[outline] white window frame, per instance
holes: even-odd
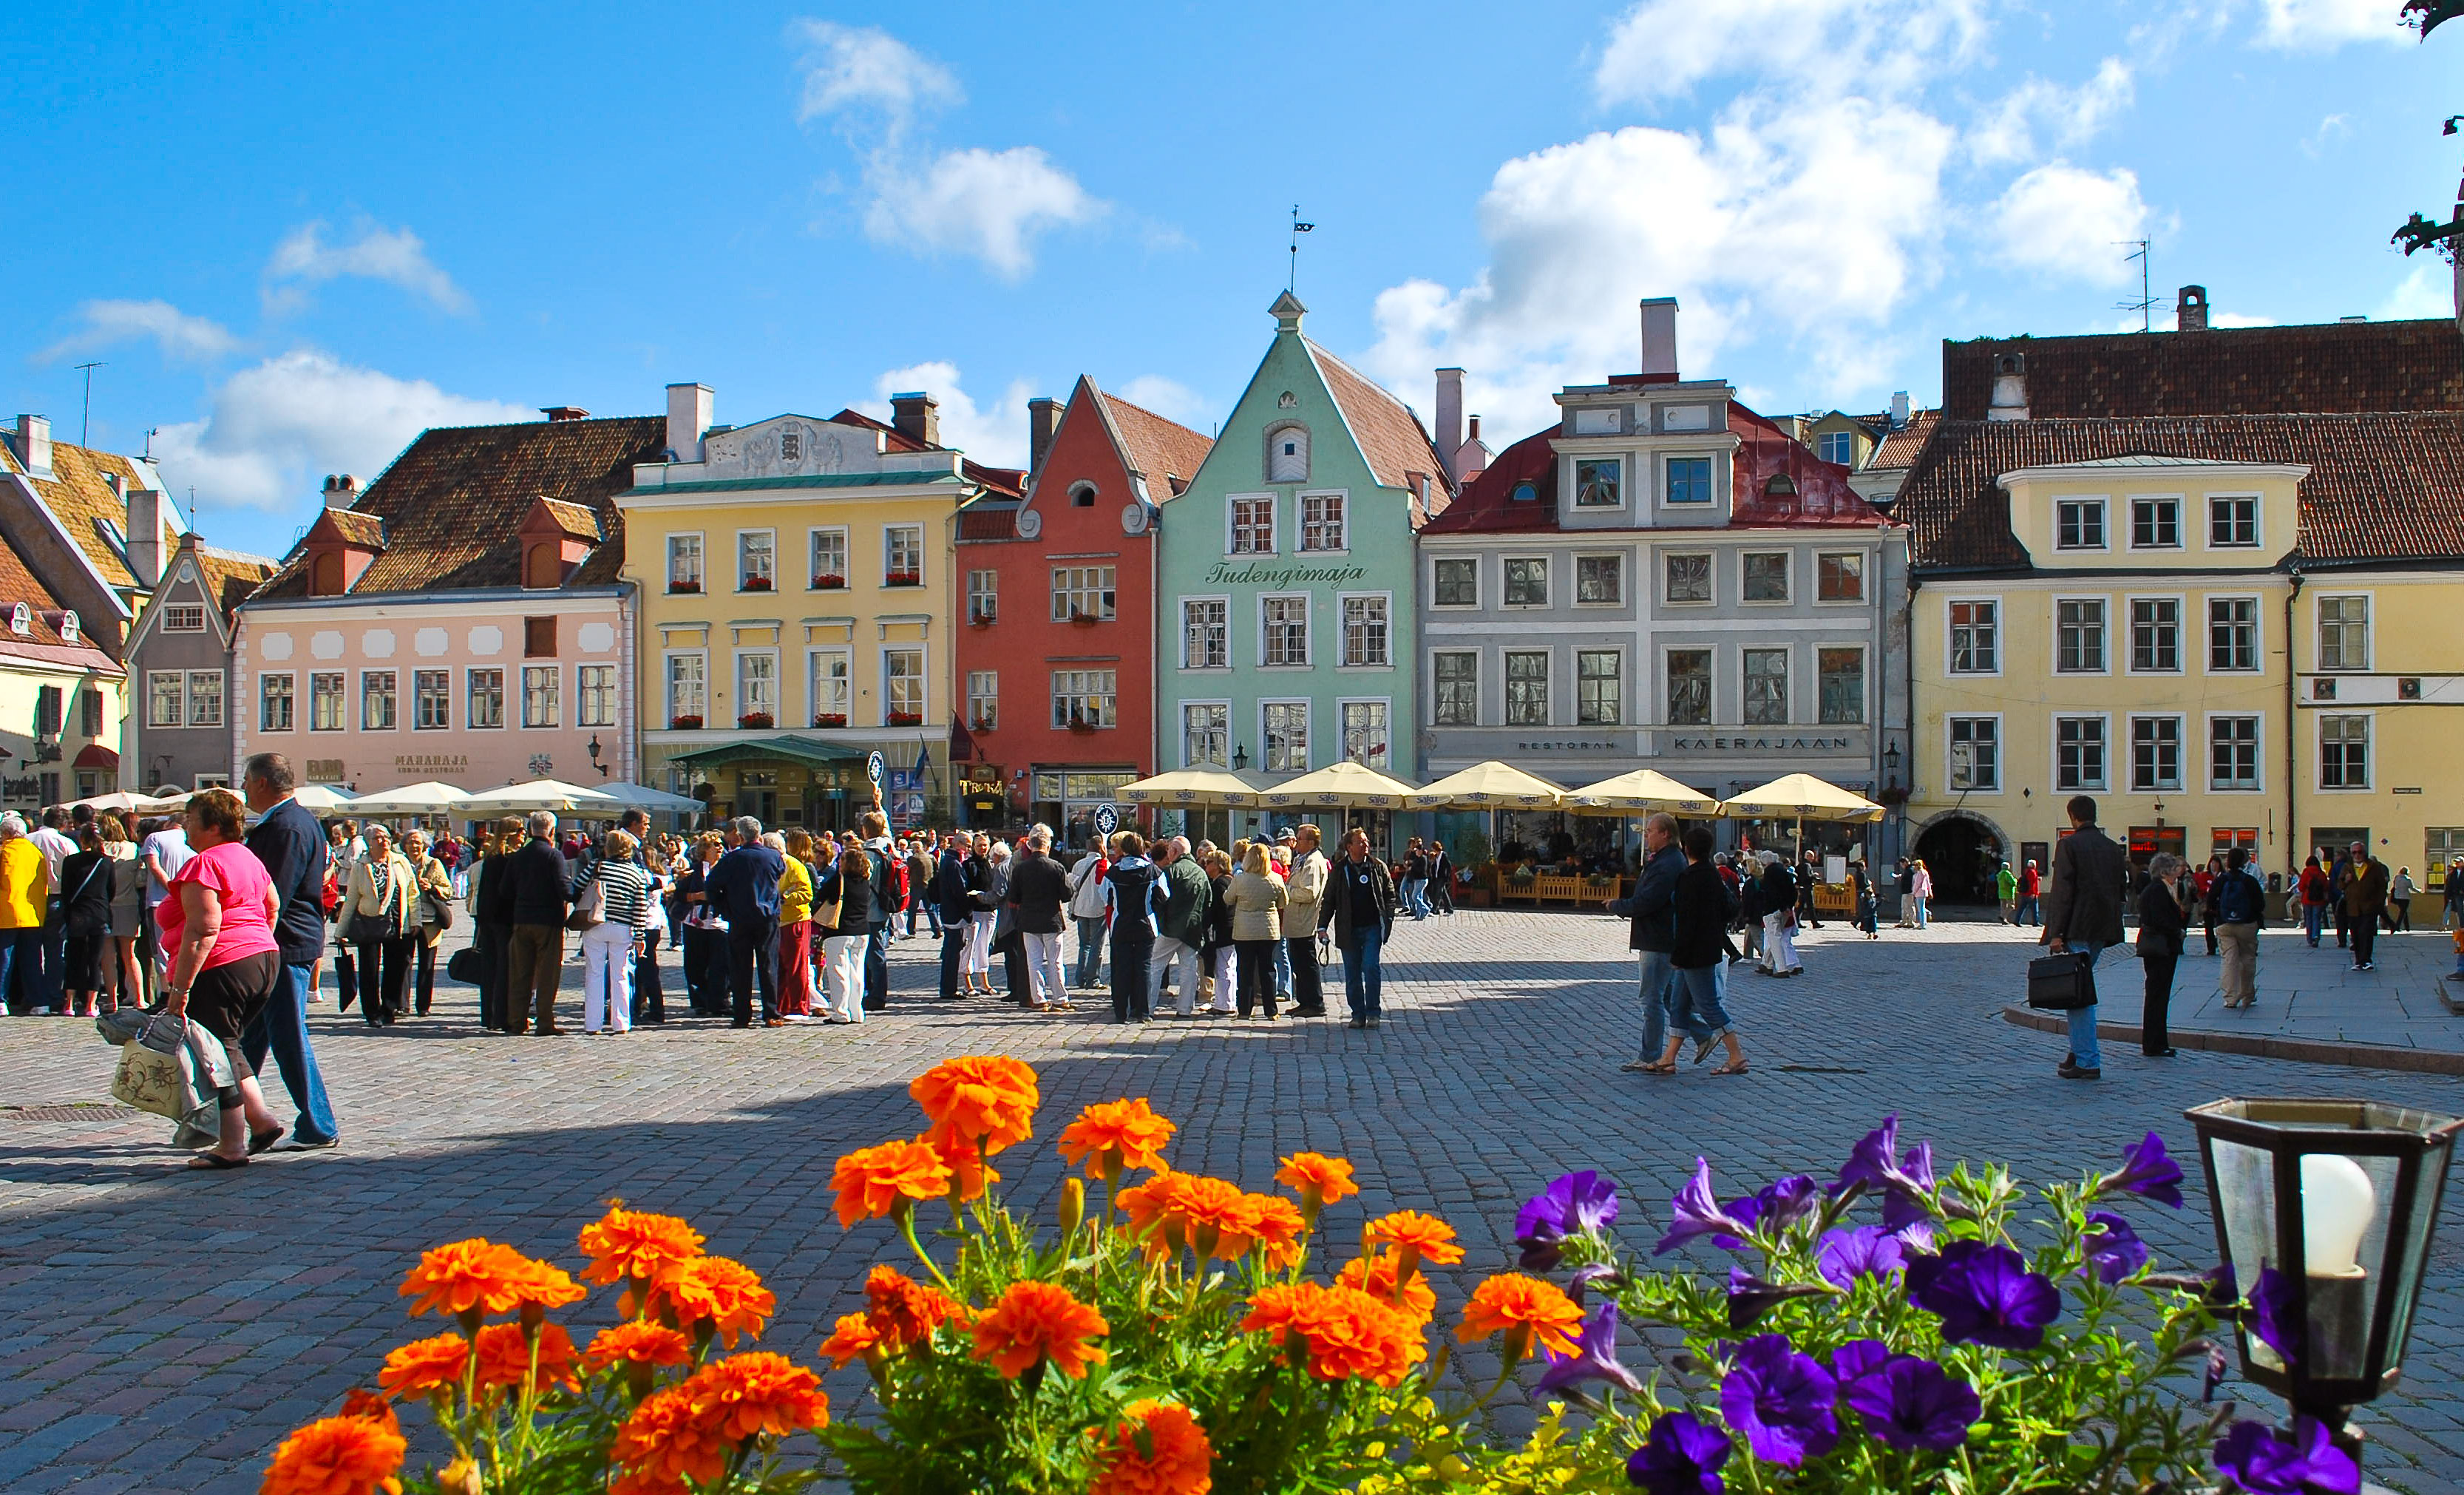
[[[2058,595],[2050,599],[2048,673],[2056,676],[2083,677],[2111,676],[2115,671],[2115,638],[2113,600],[2110,596]],[[2091,602],[2101,607],[2101,668],[2094,670],[2066,670],[2061,667],[2062,632],[2061,610],[2063,604]]]
[[[1183,671],[1213,674],[1230,671],[1233,666],[1233,651],[1230,646],[1230,609],[1228,593],[1182,597],[1179,622],[1181,644],[1179,668]],[[1193,664],[1191,653],[1191,624],[1189,610],[1193,605],[1210,605],[1221,611],[1216,627],[1221,635],[1222,660],[1218,664]]]
[[[297,676],[295,671],[268,671],[260,674],[257,697],[259,709],[257,715],[258,731],[264,733],[297,731],[299,700]],[[267,682],[279,678],[288,684],[281,697],[289,708],[289,721],[283,726],[274,726],[269,722],[266,711],[269,699],[266,690]]]
[[[1097,622],[1111,622],[1117,619],[1117,565],[1101,563],[1065,563],[1050,565],[1047,573],[1049,604],[1052,623],[1066,624],[1073,622],[1075,615],[1081,613]],[[1090,605],[1085,607],[1076,605],[1082,601]]]
[[[769,542],[769,585],[765,591],[755,589],[755,595],[774,595],[779,591],[778,571],[778,533],[775,528],[750,527],[736,530],[734,566],[737,577],[736,591],[740,594],[748,592],[746,584],[749,577],[746,567],[748,539],[766,537]]]
[[[1501,724],[1507,727],[1547,727],[1555,723],[1554,662],[1555,649],[1547,646],[1533,647],[1518,646],[1500,649],[1500,679]],[[1535,721],[1516,719],[1513,688],[1516,682],[1511,671],[1511,663],[1515,658],[1538,656],[1544,664],[1540,675],[1540,718]]]
[[[1964,711],[1946,715],[1944,718],[1943,758],[1943,781],[1946,793],[1953,795],[1984,795],[2000,796],[2005,793],[2004,758],[2009,745],[2005,729],[2005,715],[1998,712],[1983,713]],[[1958,782],[1955,766],[1957,742],[1953,725],[1959,722],[1986,722],[1991,724],[1993,759],[1991,786],[1976,782],[1974,754],[1970,753],[1970,786],[1963,788]]]
[[[661,728],[668,728],[679,715],[692,715],[700,716],[703,728],[669,730],[708,730],[710,721],[710,651],[706,649],[662,650],[659,687],[662,704]],[[698,693],[701,697],[697,711],[691,713],[677,711],[675,663],[690,659],[699,667]]]
[[[206,630],[206,609],[201,604],[165,605],[163,610],[162,630],[165,632],[201,633]],[[194,622],[186,621],[193,615]]]
[[[1853,467],[1855,462],[1855,437],[1852,431],[1825,431],[1816,433],[1815,448],[1818,460],[1840,466]],[[1844,455],[1836,457],[1827,454],[1834,447],[1844,451]]]
[[[1093,730],[1111,730],[1118,727],[1119,715],[1118,667],[1063,667],[1047,671],[1048,698],[1051,709],[1051,726],[1057,730],[1070,730],[1071,708],[1091,707],[1092,711],[1079,710],[1075,714]],[[1073,689],[1064,690],[1064,680],[1067,678]]]
[[[2061,712],[2049,715],[2046,724],[2049,749],[2048,774],[2057,794],[2092,793],[2111,793],[2115,749],[2112,713]],[[2097,781],[2067,784],[2061,782],[2060,726],[2066,720],[2093,720],[2101,723],[2100,742],[2101,777]]]
[[[2316,723],[2311,734],[2316,756],[2314,777],[2317,791],[2323,794],[2370,794],[2375,792],[2378,743],[2375,711],[2339,710],[2315,713]],[[2357,784],[2329,785],[2326,781],[2324,724],[2331,719],[2361,719],[2365,724],[2364,754],[2364,782]]]
[[[613,727],[619,724],[623,711],[621,668],[612,664],[582,664],[575,667],[576,726],[583,728]],[[592,671],[605,671],[605,686],[600,688],[604,700],[604,715],[593,715],[594,687],[588,683]]]
[[[965,574],[966,606],[969,622],[981,621],[988,624],[999,622],[1000,572],[996,567],[970,568]]]
[[[1834,641],[1815,640],[1811,646],[1814,665],[1811,721],[1817,726],[1860,727],[1870,725],[1874,715],[1875,673],[1873,670],[1873,650],[1868,640],[1846,639]],[[1859,715],[1853,721],[1830,722],[1823,719],[1823,653],[1853,650],[1859,657]]]
[[[1480,607],[1484,584],[1481,559],[1478,555],[1463,556],[1444,555],[1430,557],[1429,590],[1431,610],[1457,611],[1473,611]],[[1466,564],[1471,568],[1472,587],[1472,600],[1466,603],[1441,601],[1440,597],[1439,569],[1441,565]]]
[[[1660,585],[1656,588],[1659,605],[1665,607],[1705,607],[1715,605],[1717,598],[1717,552],[1687,550],[1664,550],[1657,552]],[[1680,559],[1691,560],[1698,559],[1705,561],[1705,579],[1708,595],[1700,599],[1675,599],[1670,594],[1669,562]]]
[[[836,715],[843,717],[843,727],[852,727],[856,724],[852,708],[855,692],[852,666],[853,645],[808,647],[804,678],[808,696],[804,718],[818,730],[841,730],[837,728],[825,728],[813,719],[825,715]],[[843,680],[844,699],[837,701],[838,711],[829,713],[825,684],[828,678],[823,671],[824,662],[835,659],[845,667]]]
[[[2109,496],[2072,495],[2055,499],[2052,508],[2052,549],[2058,553],[2093,554],[2110,552],[2113,541],[2112,512]],[[2072,544],[2063,543],[2065,511],[2074,507],[2094,508],[2098,517],[2099,544]]]
[[[1261,749],[1257,760],[1263,773],[1306,772],[1310,768],[1314,747],[1313,701],[1307,697],[1263,697],[1258,702],[1257,725]],[[1299,707],[1302,731],[1300,761],[1296,767],[1278,768],[1272,765],[1266,723],[1268,709],[1275,707]]]
[[[1264,481],[1278,484],[1307,484],[1310,479],[1313,455],[1310,430],[1304,422],[1287,419],[1276,423],[1266,430],[1262,475]],[[1287,432],[1297,434],[1298,451],[1293,454],[1298,464],[1297,475],[1287,473],[1279,476],[1276,464],[1281,454],[1275,451],[1276,442]]]
[[[1860,550],[1818,550],[1814,552],[1809,599],[1815,605],[1837,608],[1870,606],[1872,602],[1872,552]],[[1858,597],[1826,599],[1821,596],[1823,561],[1832,559],[1848,559],[1856,562],[1859,590]]]
[[[2323,672],[2366,673],[2375,655],[2374,628],[2376,617],[2373,593],[2344,591],[2317,594],[2313,606],[2313,629],[2318,670]],[[2329,602],[2360,601],[2364,614],[2361,624],[2363,659],[2358,663],[2328,664],[2326,659],[2325,631],[2328,624],[2324,614],[2325,605]]]
[[[926,554],[924,526],[919,523],[884,523],[880,552],[882,583],[886,588],[894,584],[902,588],[911,585],[921,589],[926,583],[928,558]],[[912,537],[914,564],[913,573],[893,571],[893,557],[898,539],[901,535]],[[892,576],[912,574],[915,580],[912,583],[891,583]]]
[[[358,713],[358,730],[362,732],[395,731],[401,726],[399,669],[390,668],[359,670]],[[370,703],[369,685],[371,678],[380,675],[389,677],[392,682],[386,693],[393,698],[390,713],[392,719],[383,726],[370,725],[367,714]]]
[[[1705,730],[1718,724],[1718,649],[1707,641],[1675,646],[1663,645],[1658,651],[1656,670],[1660,688],[1655,702],[1655,721],[1661,727],[1672,729]],[[1676,652],[1701,653],[1705,659],[1705,693],[1704,720],[1697,722],[1680,722],[1674,719],[1672,693],[1674,678],[1669,657]]]
[[[2128,550],[2135,552],[2180,552],[2189,549],[2187,536],[2188,495],[2183,494],[2132,494],[2127,495],[2129,531],[2125,543]],[[2171,543],[2152,542],[2142,546],[2138,539],[2138,524],[2140,504],[2168,504],[2172,505],[2174,539]]]
[[[416,669],[412,670],[410,727],[414,731],[451,731],[452,722],[453,671],[448,669]],[[443,676],[443,720],[431,726],[422,722],[423,691],[421,681],[424,676]]]
[[[1347,671],[1388,671],[1395,668],[1395,609],[1391,591],[1338,593],[1336,599],[1337,642],[1336,668]],[[1350,605],[1356,603],[1375,603],[1381,610],[1381,637],[1383,659],[1374,663],[1352,663]]]
[[[1428,701],[1432,726],[1443,728],[1476,727],[1483,724],[1482,675],[1482,650],[1475,649],[1429,649]],[[1442,699],[1441,683],[1437,670],[1441,658],[1467,657],[1472,661],[1470,720],[1441,720],[1439,715]]]
[[[353,705],[348,672],[343,671],[308,671],[308,730],[313,733],[344,733],[350,730]],[[322,679],[338,682],[333,698],[339,704],[334,726],[319,726],[317,717],[318,682]]]
[[[1504,611],[1520,611],[1543,609],[1552,606],[1555,595],[1552,555],[1546,553],[1533,554],[1509,554],[1500,557],[1501,578],[1499,608]],[[1518,563],[1536,562],[1540,567],[1543,596],[1539,603],[1512,600],[1511,569]]]
[[[1281,529],[1278,495],[1272,493],[1231,493],[1225,496],[1223,511],[1223,554],[1228,559],[1280,555]],[[1237,548],[1239,530],[1236,520],[1241,505],[1264,502],[1266,522],[1265,548],[1245,550]]]
[[[1176,725],[1179,737],[1178,760],[1181,767],[1215,767],[1228,770],[1236,744],[1232,725],[1232,702],[1227,698],[1197,698],[1181,700]],[[1193,758],[1190,753],[1190,729],[1188,713],[1194,709],[1218,711],[1221,714],[1222,754],[1221,759]]]
[[[2268,725],[2265,712],[2207,712],[2202,722],[2206,758],[2205,789],[2213,794],[2264,794],[2267,790],[2267,763]],[[2221,782],[2213,772],[2216,724],[2225,720],[2249,721],[2255,724],[2255,736],[2252,743],[2253,781],[2247,784]]]
[[[563,669],[560,661],[541,664],[526,662],[519,668],[520,687],[520,716],[522,730],[549,731],[563,729]],[[533,721],[532,677],[535,672],[548,676],[553,687],[546,703],[553,708],[551,720]]]
[[[774,730],[783,722],[783,697],[781,650],[776,648],[741,648],[732,651],[732,706],[737,728],[742,729],[741,718],[753,709],[748,671],[748,664],[766,663],[768,667],[768,713]]]
[[[167,729],[185,727],[187,711],[185,672],[178,670],[165,671],[150,671],[146,672],[146,712],[145,724],[148,729]],[[161,719],[165,706],[169,708],[169,719]]]
[[[1942,613],[1945,651],[1943,666],[1945,675],[1962,678],[1995,678],[2004,674],[2004,662],[2008,654],[2008,610],[2003,596],[1946,596]],[[1991,608],[1992,653],[1993,667],[1990,670],[1960,670],[1956,668],[1958,625],[1955,620],[1953,607],[1960,605],[1982,605]]]
[[[1719,510],[1716,454],[1701,452],[1671,452],[1662,454],[1657,466],[1660,480],[1657,497],[1660,505],[1687,513],[1710,513]],[[1705,469],[1705,493],[1703,499],[1680,501],[1674,498],[1670,474],[1672,464],[1680,462],[1704,462]]]
[[[671,532],[665,537],[664,556],[667,569],[663,578],[663,591],[670,595],[707,595],[709,588],[709,575],[706,536],[702,531]],[[676,573],[676,547],[679,540],[691,540],[695,548],[694,565],[697,575],[693,592],[675,592]]]
[[[965,718],[970,728],[980,731],[998,730],[1000,718],[999,671],[967,671],[964,683],[965,700],[964,705]]]
[[[1566,493],[1571,496],[1565,511],[1569,513],[1611,514],[1627,511],[1632,505],[1630,490],[1630,464],[1623,453],[1582,453],[1570,457]],[[1581,501],[1581,470],[1587,465],[1607,465],[1615,469],[1617,501],[1613,504],[1586,503]]]
[[[810,526],[807,531],[806,561],[806,590],[841,591],[852,587],[850,529],[844,525]],[[838,570],[826,573],[821,567],[823,541],[825,538],[835,542]],[[840,578],[838,586],[824,587],[816,584],[824,575],[834,575]]]
[[[495,731],[508,729],[514,717],[508,698],[510,691],[506,681],[508,670],[501,666],[474,666],[463,668],[462,692],[465,730]],[[482,721],[471,708],[475,675],[492,672],[497,677],[495,716],[494,721]]]
[[[1295,536],[1298,554],[1341,556],[1350,554],[1348,490],[1301,491],[1295,497]],[[1310,545],[1309,509],[1312,501],[1331,502],[1333,509],[1333,525],[1342,543],[1331,546]]]
[[[1796,601],[1793,583],[1793,563],[1795,553],[1793,549],[1785,548],[1775,551],[1763,549],[1738,551],[1739,578],[1739,605],[1764,608],[1793,606]],[[1783,561],[1780,575],[1783,595],[1778,598],[1752,599],[1747,595],[1746,566],[1752,558],[1777,556]]]
[[[2127,594],[2123,599],[2128,635],[2125,644],[2128,657],[2122,662],[2124,672],[2136,675],[2183,675],[2188,673],[2189,598],[2183,594]],[[2137,629],[2136,607],[2143,603],[2171,603],[2174,607],[2174,667],[2170,669],[2155,668],[2141,669],[2137,663]]]
[[[2203,595],[2203,637],[2201,652],[2204,673],[2241,676],[2261,673],[2265,667],[2266,650],[2264,600],[2257,595],[2226,593]],[[2214,605],[2219,603],[2244,603],[2250,605],[2251,664],[2244,668],[2219,668],[2214,663]]]
[[[1621,608],[1626,605],[1628,587],[1624,561],[1628,557],[1625,551],[1577,552],[1571,557],[1570,604],[1578,608]],[[1606,561],[1611,564],[1616,581],[1616,597],[1607,601],[1587,601],[1581,596],[1583,562]]]
[[[877,656],[877,678],[882,686],[879,715],[883,725],[888,728],[891,706],[890,660],[894,653],[913,653],[918,663],[913,678],[915,682],[917,726],[929,725],[933,720],[930,689],[932,665],[927,647],[921,643],[880,646]]]
[[[2207,511],[2204,529],[2205,548],[2211,550],[2258,550],[2264,548],[2266,533],[2266,507],[2263,495],[2255,493],[2211,493],[2207,495]],[[2251,511],[2253,539],[2248,541],[2217,541],[2214,538],[2218,504],[2247,504]]]
[[[1799,693],[1794,691],[1794,649],[1793,645],[1757,643],[1740,646],[1737,651],[1738,676],[1740,692],[1738,722],[1745,727],[1784,727],[1795,725],[1798,720],[1794,711],[1799,703]],[[1751,655],[1774,653],[1781,657],[1783,668],[1779,677],[1781,684],[1783,714],[1779,721],[1758,722],[1749,719],[1750,700],[1749,667]]]
[[[1625,708],[1630,698],[1627,687],[1631,678],[1630,652],[1620,646],[1595,647],[1579,644],[1572,650],[1573,724],[1582,727],[1618,728],[1630,725]],[[1608,655],[1616,660],[1616,668],[1612,677],[1616,685],[1617,712],[1607,720],[1586,720],[1584,692],[1587,677],[1582,671],[1586,657]]]
[[[1307,593],[1266,593],[1257,599],[1256,618],[1258,668],[1263,671],[1292,671],[1311,669],[1315,659],[1311,597]],[[1275,660],[1268,645],[1270,627],[1267,621],[1268,604],[1298,601],[1302,607],[1301,659],[1297,662]]]
[[[2180,713],[2133,713],[2127,717],[2130,794],[2151,794],[2181,793],[2189,781],[2186,776],[2184,762],[2189,743],[2187,730],[2188,718]],[[2142,723],[2172,723],[2174,756],[2173,774],[2169,781],[2154,780],[2143,785],[2139,772],[2140,728]]]
[[[1338,751],[1342,760],[1362,761],[1351,758],[1348,742],[1344,740],[1347,733],[1346,716],[1352,707],[1377,707],[1385,713],[1385,744],[1382,752],[1365,761],[1364,765],[1381,772],[1390,771],[1395,760],[1396,736],[1396,715],[1391,697],[1347,697],[1336,700]]]

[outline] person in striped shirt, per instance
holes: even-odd
[[[585,899],[594,884],[599,890],[602,921],[583,934],[581,943],[584,965],[584,1029],[587,1034],[630,1032],[634,965],[652,919],[649,873],[634,860],[637,841],[623,829],[612,829],[602,839],[601,855],[585,875],[581,891]]]

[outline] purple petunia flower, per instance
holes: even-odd
[[[2201,1352],[2204,1363],[2202,1380],[2202,1403],[2212,1402],[2215,1392],[2228,1374],[2229,1364],[2221,1345],[2214,1340],[2204,1339],[2191,1342]]]
[[[1569,1289],[1577,1305],[1583,1303],[1585,1289],[1592,1282],[1606,1282],[1613,1286],[1621,1281],[1621,1274],[1615,1265],[1604,1263],[1592,1263],[1577,1268],[1569,1279]]]
[[[1643,1382],[1618,1361],[1616,1350],[1619,1319],[1617,1305],[1612,1301],[1603,1301],[1584,1322],[1576,1337],[1576,1352],[1568,1355],[1548,1354],[1548,1367],[1536,1386],[1543,1393],[1568,1389],[1588,1381],[1604,1380],[1639,1395],[1643,1389]]]
[[[1953,1343],[1978,1343],[2010,1350],[2033,1350],[2042,1343],[2044,1329],[2059,1314],[2060,1295],[2049,1280],[2028,1269],[2018,1252],[2007,1246],[1976,1241],[1949,1242],[1938,1256],[1919,1256],[1907,1264],[1905,1274],[1909,1301],[1941,1316],[1945,1340]]]
[[[1748,1197],[1731,1201],[1726,1208],[1730,1217],[1749,1226],[1779,1231],[1806,1217],[1821,1200],[1821,1188],[1809,1176],[1800,1175],[1784,1177]],[[1735,1236],[1715,1237],[1714,1244],[1729,1250],[1741,1249],[1747,1242]]]
[[[2254,1495],[2354,1495],[2360,1488],[2360,1470],[2351,1456],[2334,1444],[2327,1428],[2315,1418],[2299,1418],[2289,1434],[2253,1420],[2233,1422],[2215,1447],[2212,1461],[2228,1482],[2226,1488]]]
[[[1913,1356],[1898,1355],[1846,1386],[1843,1396],[1849,1407],[1859,1415],[1869,1431],[1895,1448],[1944,1451],[1957,1447],[1966,1440],[1969,1428],[1982,1417],[1981,1398],[1967,1381],[1950,1375],[1937,1363]]]
[[[1739,1346],[1721,1384],[1721,1411],[1727,1425],[1743,1434],[1754,1457],[1793,1469],[1805,1460],[1828,1453],[1838,1441],[1834,1375],[1814,1358],[1794,1352],[1785,1334],[1759,1335]]]
[[[1929,1194],[1934,1184],[1929,1143],[1920,1143],[1906,1154],[1903,1161],[1895,1161],[1898,1118],[1895,1113],[1859,1142],[1838,1176],[1837,1188],[1843,1190],[1859,1185],[1916,1199]]]
[[[2100,1229],[2090,1231],[2081,1239],[2084,1251],[2083,1271],[2090,1272],[2107,1286],[2119,1283],[2144,1267],[2150,1259],[2150,1250],[2123,1217],[2107,1211],[2093,1211],[2086,1218],[2089,1224]]]
[[[2253,1334],[2277,1352],[2288,1367],[2297,1362],[2304,1349],[2306,1326],[2297,1311],[2296,1290],[2290,1278],[2263,1262],[2250,1295],[2250,1311],[2246,1320]]]
[[[1616,1185],[1594,1171],[1586,1170],[1560,1176],[1523,1206],[1517,1215],[1515,1236],[1521,1250],[1520,1264],[1527,1270],[1550,1271],[1561,1263],[1558,1242],[1565,1236],[1594,1231],[1615,1222],[1619,1212]]]
[[[1879,1339],[1862,1339],[1843,1344],[1833,1352],[1830,1370],[1843,1394],[1856,1384],[1886,1367],[1891,1361],[1903,1357]]]
[[[1744,1238],[1752,1232],[1751,1223],[1737,1219],[1721,1206],[1711,1185],[1711,1173],[1707,1160],[1698,1156],[1696,1175],[1672,1199],[1672,1226],[1659,1243],[1655,1254],[1664,1254],[1701,1236]]]
[[[2185,1180],[2181,1167],[2170,1158],[2159,1134],[2152,1131],[2127,1151],[2122,1167],[2097,1178],[2088,1189],[2088,1198],[2095,1198],[2116,1190],[2134,1193],[2177,1209],[2185,1206],[2179,1185]]]
[[[1767,1281],[1739,1267],[1730,1267],[1727,1305],[1728,1328],[1737,1332],[1750,1327],[1771,1308],[1793,1298],[1829,1295],[1829,1289],[1816,1284],[1783,1284]]]
[[[1645,1444],[1630,1457],[1627,1467],[1629,1482],[1652,1495],[1724,1495],[1725,1483],[1718,1472],[1732,1452],[1731,1439],[1686,1412],[1665,1414],[1652,1425]]]
[[[1867,1275],[1883,1276],[1902,1269],[1907,1257],[1901,1240],[1884,1229],[1869,1226],[1834,1228],[1823,1235],[1816,1248],[1816,1266],[1822,1277],[1843,1290],[1852,1288],[1857,1279]]]

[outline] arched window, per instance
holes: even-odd
[[[339,553],[329,551],[317,557],[312,566],[311,594],[318,596],[335,596],[344,592],[342,558]]]
[[[1277,426],[1267,433],[1266,482],[1306,482],[1309,475],[1309,433],[1305,426],[1294,423]]]
[[[1096,486],[1089,482],[1079,482],[1069,490],[1070,500],[1073,507],[1085,508],[1093,506],[1097,494]]]
[[[21,602],[14,605],[12,608],[11,625],[12,632],[18,635],[30,635],[32,631],[32,611],[29,605]]]
[[[74,610],[68,610],[63,612],[58,630],[63,642],[69,644],[79,643],[79,618]]]
[[[540,540],[533,543],[529,548],[525,562],[523,583],[526,588],[542,589],[560,586],[563,578],[563,562],[561,545],[553,541]]]

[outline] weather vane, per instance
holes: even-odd
[[[1291,232],[1289,253],[1290,258],[1287,275],[1287,292],[1296,292],[1296,279],[1299,235],[1313,231],[1315,224],[1300,221],[1298,206],[1291,208],[1290,224]]]

